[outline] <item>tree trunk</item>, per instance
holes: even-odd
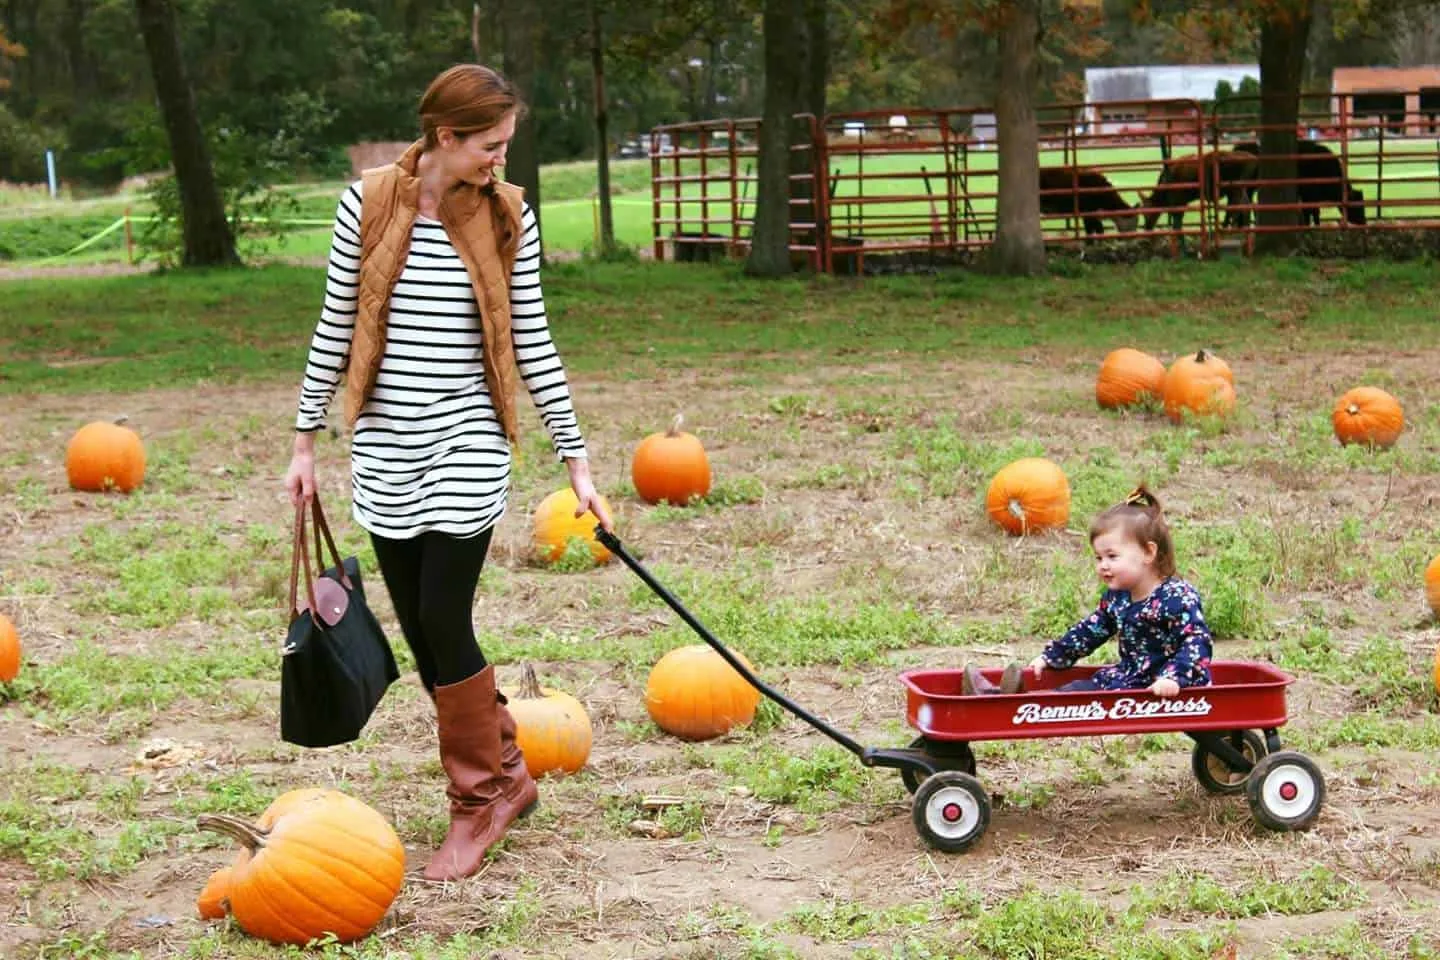
[[[797,122],[792,129],[792,145],[805,144],[810,148],[791,152],[792,190],[795,198],[805,202],[792,208],[797,220],[815,224],[807,236],[816,247],[816,268],[823,270],[824,266],[820,258],[827,244],[827,225],[819,197],[827,187],[827,172],[820,160],[817,141],[824,138],[823,124],[826,112],[826,90],[829,68],[829,38],[827,16],[827,0],[806,0],[803,51],[804,55],[803,104],[802,110],[814,117],[814,126],[807,122]]]
[[[762,19],[765,78],[764,104],[759,135],[757,174],[756,212],[751,235],[751,248],[744,272],[753,276],[781,276],[792,272],[789,254],[790,226],[790,150],[793,114],[804,109],[805,58],[794,55],[802,47],[805,30],[805,0],[765,0]]]
[[[484,62],[481,50],[481,36],[480,31],[481,9],[479,0],[475,0],[472,4],[471,29],[471,43],[474,59],[477,64]]]
[[[1046,257],[1039,209],[1038,132],[1033,101],[1038,72],[1039,0],[1014,0],[999,34],[999,65],[996,110],[998,169],[997,231],[990,253],[990,269],[1003,274],[1032,275],[1045,271]]]
[[[1286,0],[1262,19],[1260,35],[1261,128],[1259,142],[1262,155],[1259,172],[1260,180],[1294,179],[1297,173],[1295,158],[1300,89],[1312,16],[1309,0]],[[1300,222],[1299,211],[1294,209],[1267,209],[1268,205],[1294,204],[1298,198],[1295,184],[1267,185],[1260,186],[1256,221],[1261,226],[1295,226]],[[1262,232],[1255,237],[1256,252],[1279,253],[1295,249],[1300,235],[1296,232]]]
[[[604,52],[602,42],[601,23],[597,0],[588,0],[590,23],[590,51],[593,79],[594,103],[594,117],[596,136],[597,182],[599,213],[599,253],[603,255],[614,249],[615,243],[610,186],[608,139],[607,131],[608,123],[607,102],[604,78]]]
[[[533,98],[536,94],[537,26],[534,19],[538,16],[535,4],[513,2],[501,4],[501,18],[504,74],[518,89],[522,98]],[[508,152],[505,174],[506,181],[523,188],[536,220],[537,228],[541,226],[541,192],[539,174],[538,136],[533,110],[518,125]]]
[[[232,266],[240,263],[197,112],[193,91],[182,61],[174,12],[170,0],[136,0],[138,19],[150,63],[157,98],[166,130],[180,196],[184,247],[182,267]]]

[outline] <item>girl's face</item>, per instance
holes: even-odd
[[[492,127],[467,133],[463,137],[444,127],[438,133],[440,151],[446,172],[458,180],[477,186],[485,186],[494,179],[494,171],[505,164],[507,150],[516,130],[516,118],[513,110]]]
[[[1092,542],[1099,577],[1109,589],[1146,593],[1161,579],[1155,564],[1158,548],[1153,541],[1142,544],[1121,529],[1101,533]]]

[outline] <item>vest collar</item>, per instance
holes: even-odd
[[[439,203],[440,221],[447,225],[465,223],[476,214],[484,200],[494,197],[496,188],[494,179],[490,183],[480,188],[462,181],[446,192]],[[398,201],[413,213],[418,211],[421,180],[418,175],[419,160],[424,151],[424,140],[417,140],[406,150],[396,162],[398,173],[396,188]]]

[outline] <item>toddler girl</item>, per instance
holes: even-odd
[[[1160,697],[1173,697],[1184,687],[1209,684],[1212,637],[1204,619],[1201,598],[1193,586],[1177,576],[1172,541],[1158,499],[1142,485],[1123,502],[1102,512],[1091,522],[1090,537],[1099,576],[1107,588],[1096,610],[1051,643],[1028,667],[1038,676],[1045,669],[1066,669],[1095,650],[1117,633],[1120,661],[1097,669],[1090,677],[1058,686],[1060,691],[1146,689]],[[1015,692],[1020,686],[1012,681],[1001,688],[989,683],[973,668],[967,668],[966,692],[988,693]]]

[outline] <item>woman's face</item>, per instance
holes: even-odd
[[[470,132],[462,136],[447,128],[442,128],[439,134],[439,145],[446,172],[460,181],[477,186],[485,186],[494,179],[494,171],[505,164],[507,149],[515,133],[516,117],[513,110],[490,128]]]

